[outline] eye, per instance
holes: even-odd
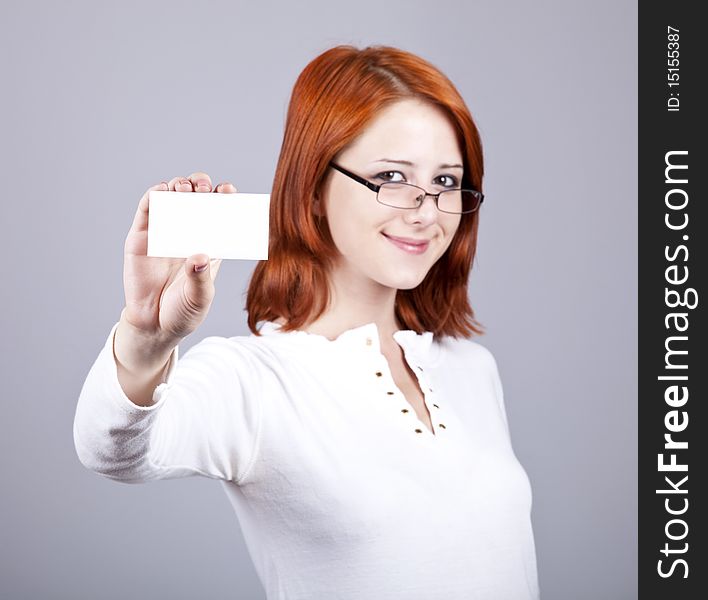
[[[456,177],[449,175],[441,175],[436,178],[439,185],[449,188],[455,188],[459,187],[459,181]]]
[[[386,171],[378,174],[373,178],[386,182],[393,181],[399,182],[397,181],[405,181],[405,178],[401,172],[397,171]],[[400,176],[400,179],[395,177]]]

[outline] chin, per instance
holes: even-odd
[[[408,290],[416,288],[424,279],[428,272],[424,273],[419,273],[407,275],[406,274],[398,273],[396,275],[380,280],[380,283],[388,287],[401,290]]]

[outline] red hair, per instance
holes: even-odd
[[[269,259],[257,264],[248,287],[246,303],[249,329],[257,335],[256,323],[283,317],[282,331],[292,331],[317,318],[326,310],[329,300],[328,272],[339,253],[325,224],[320,224],[313,210],[314,199],[319,195],[327,175],[330,160],[361,134],[371,120],[387,105],[408,98],[418,98],[442,109],[455,128],[462,153],[464,170],[462,186],[482,191],[483,163],[480,136],[466,104],[450,80],[434,66],[416,55],[392,47],[372,46],[361,50],[351,46],[337,46],[326,51],[308,64],[295,82],[288,110],[283,141],[271,193]],[[468,278],[476,248],[479,210],[463,216],[449,247],[418,286],[409,290],[397,290],[394,313],[404,328],[418,332],[431,331],[436,336],[471,337],[484,331],[475,318],[467,296]]]

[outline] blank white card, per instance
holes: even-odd
[[[211,258],[231,259],[264,260],[268,258],[269,212],[270,194],[149,191],[148,243],[147,256],[185,258],[198,253],[205,253]]]

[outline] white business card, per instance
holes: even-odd
[[[167,191],[149,191],[147,256],[185,258],[194,254],[203,253],[214,259],[266,260],[268,256],[270,194],[177,192]]]

